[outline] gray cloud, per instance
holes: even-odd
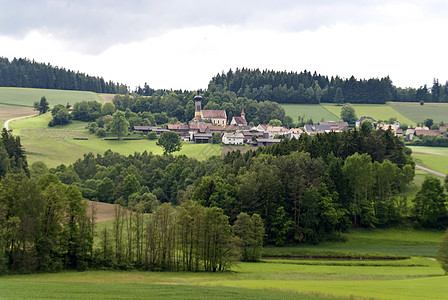
[[[342,1],[320,0],[316,1],[290,0],[269,1],[265,0],[229,0],[225,1],[211,0],[145,0],[35,0],[13,1],[0,0],[0,34],[19,38],[34,30],[45,32],[70,43],[71,47],[85,53],[98,53],[115,44],[137,41],[178,28],[212,25],[219,26],[240,26],[244,28],[286,31],[314,30],[322,26],[329,26],[339,22],[354,24],[363,24],[376,17],[374,8],[378,5],[392,2],[387,0],[373,1],[360,0]],[[440,1],[433,1],[430,10],[434,7],[440,12]]]

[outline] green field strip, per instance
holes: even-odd
[[[373,118],[378,121],[380,120],[385,121],[389,120],[391,118],[395,118],[401,123],[405,123],[414,127],[417,123],[402,114],[389,105],[373,104],[353,104],[352,106],[354,107],[356,115],[359,118],[363,116],[368,116]],[[343,106],[338,106],[335,104],[323,104],[322,106],[331,112],[336,115],[340,115],[341,110]]]
[[[84,91],[60,90],[42,89],[20,88],[16,88],[0,87],[0,103],[12,105],[32,107],[35,101],[39,101],[42,96],[45,96],[51,107],[57,104],[65,105],[68,103],[72,104],[83,101],[97,101],[101,102],[96,93]]]
[[[422,166],[430,169],[444,174],[448,174],[448,156],[435,155],[427,154],[423,154],[413,153],[412,155],[417,164],[422,165]]]
[[[448,122],[448,103],[425,103],[423,106],[418,103],[407,103],[395,102],[391,102],[387,104],[389,105],[404,115],[411,119],[415,122],[421,122],[427,119],[432,119],[436,122],[445,121],[443,122]]]
[[[294,122],[297,122],[299,116],[301,117],[303,116],[305,121],[311,118],[315,124],[322,120],[327,121],[341,121],[340,117],[339,117],[326,109],[322,106],[317,104],[313,105],[301,104],[280,104],[285,110],[286,115],[290,116]]]

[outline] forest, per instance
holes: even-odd
[[[253,261],[260,259],[260,249],[263,244],[264,226],[262,219],[256,214],[249,215],[242,213],[231,223],[220,207],[205,207],[194,201],[186,201],[176,206],[166,203],[159,205],[149,192],[141,194],[132,193],[133,198],[155,201],[142,201],[128,205],[120,200],[121,206],[115,206],[115,217],[112,228],[104,227],[99,235],[96,229],[94,206],[89,207],[76,181],[66,184],[70,179],[59,171],[52,175],[43,163],[34,163],[29,171],[26,164],[16,165],[22,158],[20,140],[16,139],[7,131],[3,130],[0,146],[2,172],[0,176],[0,275],[7,273],[51,272],[72,269],[78,270],[93,269],[130,269],[137,268],[147,270],[225,271],[237,260]],[[131,192],[133,183],[127,177],[125,193]],[[104,197],[108,197],[110,192],[114,192],[113,188],[104,192]],[[106,181],[100,188],[109,188]],[[82,177],[89,176],[86,169]],[[64,179],[62,183],[57,175]],[[77,165],[76,170],[82,173]],[[150,210],[146,204],[152,205]]]
[[[230,93],[237,98],[253,99],[257,102],[268,101],[280,103],[315,104],[322,103],[346,103],[383,104],[388,101],[409,102],[448,102],[448,84],[439,83],[439,79],[434,79],[432,86],[423,85],[418,88],[404,88],[394,86],[391,79],[387,76],[382,78],[357,79],[353,76],[346,78],[322,75],[305,70],[301,72],[293,72],[239,68],[234,71],[231,69],[215,76],[210,80],[207,91],[212,94],[217,92],[225,94]],[[26,58],[15,58],[11,61],[5,57],[0,57],[0,86],[92,91],[98,93],[125,94],[131,91],[127,85],[110,81],[106,82],[102,77],[96,77],[34,61]],[[167,94],[173,92],[178,95],[190,93],[188,91],[176,90],[155,90],[145,83],[143,87],[139,86],[134,89],[135,93],[144,96],[149,96]]]
[[[76,185],[86,198],[111,203],[118,203],[131,208],[141,204],[147,213],[161,203],[170,203],[176,206],[187,200],[194,200],[206,207],[220,207],[232,224],[241,212],[251,215],[255,213],[262,217],[266,230],[265,243],[278,245],[297,242],[317,243],[328,238],[337,238],[341,232],[352,226],[373,227],[402,223],[410,213],[407,203],[407,199],[398,195],[414,178],[414,164],[410,158],[410,151],[389,131],[372,131],[367,126],[359,130],[319,135],[313,138],[304,134],[300,139],[284,140],[278,145],[260,148],[256,151],[249,151],[243,155],[238,152],[231,152],[222,158],[216,157],[201,161],[183,156],[174,157],[170,155],[156,156],[146,152],[133,154],[127,157],[110,151],[102,155],[87,154],[72,165],[61,165],[48,171],[58,176],[62,183]],[[437,227],[443,226],[443,216],[430,226]],[[417,223],[426,216],[414,216]]]
[[[101,77],[95,77],[63,68],[54,67],[49,64],[39,63],[29,59],[15,58],[11,61],[8,58],[0,57],[0,86],[5,87],[16,87],[33,88],[52,89],[71,90],[90,91],[98,93],[110,93],[115,94],[117,93],[124,94],[128,92],[128,88],[125,84],[115,83],[111,81],[106,81]]]
[[[438,79],[434,79],[431,89],[424,85],[417,89],[395,87],[389,77],[365,79],[357,79],[352,75],[348,80],[337,76],[330,77],[305,71],[299,73],[293,72],[241,68],[218,74],[213,77],[208,86],[210,92],[218,91],[222,92],[227,91],[235,92],[238,97],[245,97],[259,101],[269,100],[280,103],[317,104],[321,102],[330,103],[341,103],[346,102],[364,104],[383,104],[388,101],[411,102],[421,101],[428,102],[448,102],[448,84],[440,84]]]

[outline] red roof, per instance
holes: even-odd
[[[234,120],[237,124],[246,125],[247,125],[247,121],[244,118],[240,117],[233,117],[232,121]]]
[[[415,131],[414,135],[418,136],[421,135],[436,136],[441,135],[439,131],[440,130],[415,130]]]
[[[170,130],[188,130],[189,128],[189,126],[183,123],[178,123],[180,124],[168,124],[167,128]]]
[[[201,110],[202,118],[221,118],[225,119],[227,118],[225,110]]]

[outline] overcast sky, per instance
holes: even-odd
[[[0,56],[11,58],[24,57],[128,84],[132,88],[146,82],[153,88],[190,89],[206,88],[211,77],[218,73],[239,67],[295,71],[307,70],[325,75],[364,78],[390,76],[395,85],[418,87],[424,84],[431,85],[434,77],[444,83],[448,78],[448,0],[388,0],[353,0],[349,1],[311,0],[228,0],[224,1],[210,0],[28,0],[0,0]]]

